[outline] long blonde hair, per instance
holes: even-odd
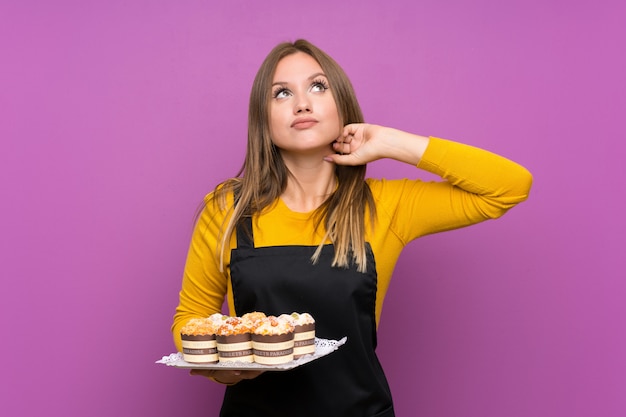
[[[301,51],[311,56],[319,63],[327,78],[343,124],[363,123],[363,116],[351,83],[344,71],[330,56],[309,42],[303,39],[279,44],[268,54],[257,73],[252,87],[249,104],[247,149],[244,164],[236,176],[217,186],[212,196],[219,202],[222,209],[226,209],[226,197],[230,192],[237,196],[234,206],[228,209],[232,212],[229,221],[222,226],[218,250],[221,255],[220,267],[223,271],[224,251],[229,248],[229,242],[233,232],[243,219],[260,212],[277,200],[286,188],[290,174],[278,150],[271,140],[269,124],[269,107],[273,76],[279,61],[287,56]],[[366,166],[335,166],[335,174],[338,180],[338,187],[314,213],[318,225],[323,222],[327,233],[312,257],[312,262],[316,263],[326,240],[333,242],[335,251],[332,266],[347,268],[353,261],[360,272],[365,272],[367,267],[365,236],[365,213],[368,208],[372,225],[375,218],[375,203],[365,179]]]

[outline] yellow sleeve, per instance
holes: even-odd
[[[505,158],[477,148],[437,138],[430,138],[429,145],[417,167],[442,177],[443,181],[401,180],[367,179],[376,203],[376,223],[369,235],[376,259],[376,266],[378,274],[378,291],[376,301],[376,324],[379,322],[385,297],[397,259],[407,243],[421,236],[471,225],[486,220],[500,217],[512,207],[527,199],[532,183],[532,176],[525,168]]]
[[[382,181],[376,185],[380,198],[377,202],[377,209],[382,210],[391,220],[390,227],[405,244],[412,240],[421,236],[471,225],[485,220],[499,218],[515,205],[527,199],[532,183],[532,175],[524,167],[501,156],[478,148],[439,138],[430,138],[429,145],[417,167],[439,176],[445,181],[428,181],[410,180]]]
[[[206,317],[221,311],[227,289],[227,278],[226,267],[224,272],[220,271],[220,255],[217,251],[219,231],[225,218],[225,211],[220,209],[217,202],[213,199],[206,197],[206,206],[199,217],[192,236],[184,270],[181,290],[179,296],[179,304],[176,310],[172,327],[173,338],[177,349],[181,352],[180,328],[185,325],[190,318],[199,317]],[[225,259],[225,264],[229,260]]]

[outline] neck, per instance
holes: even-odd
[[[318,208],[336,188],[335,165],[319,158],[311,159],[297,159],[285,158],[285,162],[292,175],[289,177],[287,186],[281,197],[283,201],[292,211],[299,212],[310,212]]]

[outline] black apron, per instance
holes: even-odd
[[[227,386],[220,416],[225,417],[277,417],[282,416],[295,417],[317,416],[324,417],[394,417],[390,390],[375,352],[376,340],[375,312],[377,279],[373,254],[368,243],[367,273],[359,273],[354,265],[347,269],[331,267],[334,251],[333,245],[325,245],[318,262],[314,265],[310,262],[316,246],[298,246],[254,247],[251,219],[247,218],[243,225],[237,228],[237,248],[232,250],[230,267],[235,309],[238,316],[256,310],[272,315],[308,312],[316,319],[316,337],[335,340],[347,336],[347,342],[336,351],[310,363],[288,371],[269,371],[252,380],[244,380],[233,386]]]

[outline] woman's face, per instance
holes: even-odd
[[[339,136],[342,127],[336,104],[327,79],[322,69],[315,59],[306,53],[298,52],[287,56],[279,61],[272,82],[272,88],[269,109],[269,118],[270,132],[273,143],[284,152],[300,153],[304,154],[319,151],[327,152],[331,150],[330,144]]]

